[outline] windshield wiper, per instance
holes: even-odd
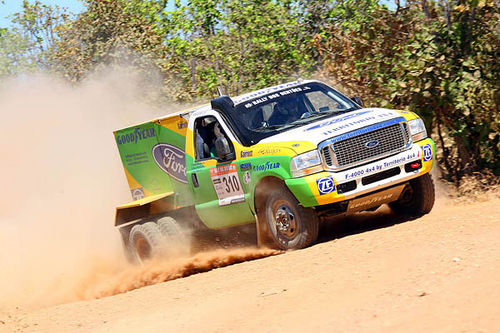
[[[275,124],[277,125],[273,125],[263,126],[259,128],[256,128],[255,131],[264,131],[271,130],[282,129],[286,128],[290,126],[290,124]]]

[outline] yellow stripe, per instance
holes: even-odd
[[[154,195],[137,200],[121,205],[116,208],[117,210],[141,206],[166,197],[174,194],[174,192],[168,192],[160,194]]]
[[[124,168],[126,175],[127,180],[129,185],[130,190],[133,190],[138,188],[142,188],[145,196],[148,197],[153,195],[152,193],[148,191],[131,175],[125,167]]]

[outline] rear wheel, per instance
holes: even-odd
[[[190,254],[190,234],[189,230],[183,229],[177,221],[171,217],[166,217],[160,218],[157,223],[161,233],[164,238],[164,254],[170,257],[184,256]]]
[[[426,173],[420,177],[410,180],[409,184],[403,191],[398,201],[390,203],[389,205],[396,214],[404,216],[420,216],[428,213],[432,210],[435,200],[435,191],[433,181],[430,174]]]
[[[318,236],[319,224],[318,217],[313,209],[300,206],[298,201],[288,189],[281,187],[274,190],[268,197],[265,204],[265,214],[262,214],[265,219],[269,233],[274,246],[284,250],[305,248],[315,242]]]
[[[137,262],[142,262],[155,256],[160,254],[162,251],[162,246],[163,238],[159,228],[156,223],[152,222],[147,222],[143,224],[136,225],[131,229],[129,237],[129,247],[131,251]]]

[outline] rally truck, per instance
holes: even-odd
[[[130,257],[143,260],[158,252],[161,247],[173,244],[186,237],[184,230],[209,229],[218,230],[251,224],[255,224],[258,243],[285,250],[304,248],[316,242],[320,222],[332,216],[371,210],[387,203],[396,214],[418,216],[431,212],[435,197],[433,181],[429,173],[435,160],[435,144],[427,135],[424,123],[414,112],[375,108],[364,108],[359,98],[349,98],[322,82],[310,80],[299,80],[234,97],[222,96],[213,99],[209,104],[115,131],[115,138],[133,199],[130,203],[117,207],[115,225],[120,230],[125,247]]]

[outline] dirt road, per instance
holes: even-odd
[[[323,228],[319,244],[307,249],[249,261],[95,300],[76,302],[29,312],[14,310],[0,318],[0,331],[13,332],[279,332],[492,332],[500,332],[500,198],[465,205],[440,199],[431,214],[412,221],[402,221],[389,214],[388,209],[351,218],[334,221]]]

